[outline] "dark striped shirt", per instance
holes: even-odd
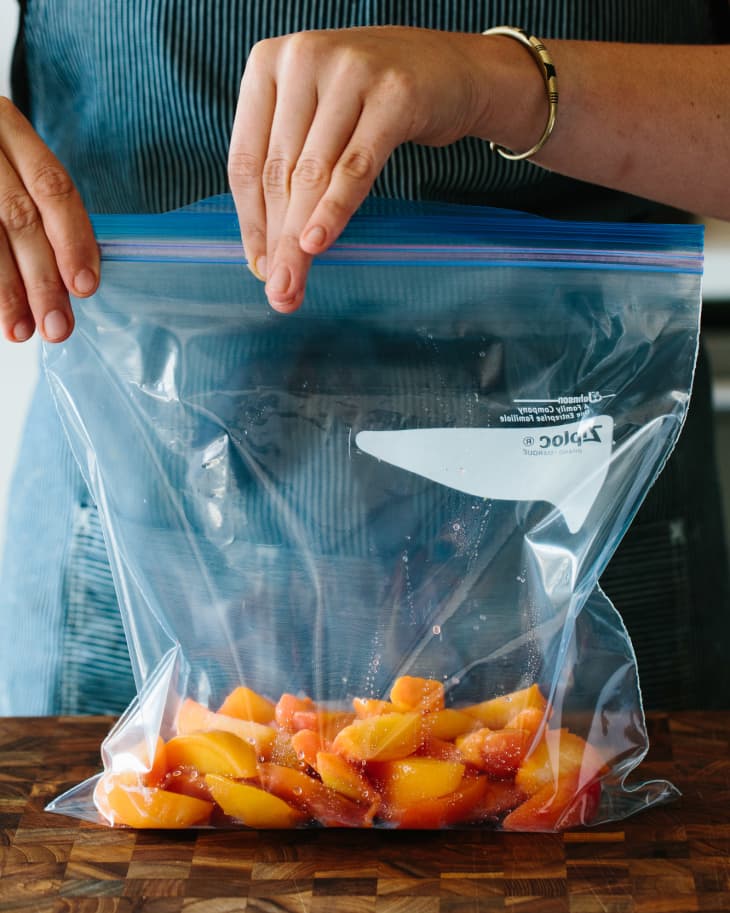
[[[268,0],[258,3],[247,0],[115,0],[29,0],[24,28],[34,125],[70,169],[90,209],[97,211],[162,211],[226,190],[227,147],[241,77],[250,48],[260,39],[304,29],[394,24],[473,32],[501,23],[517,24],[542,37],[676,43],[708,43],[718,38],[718,26],[709,0],[583,0],[555,2],[512,0],[434,2],[427,0]],[[376,183],[376,193],[386,196],[480,202],[574,212],[584,208],[575,186],[526,162],[511,163],[489,152],[486,144],[472,138],[445,148],[406,146],[397,150]],[[600,193],[604,209],[623,216],[638,206],[624,201],[609,207],[609,194]],[[596,215],[596,189],[587,204]]]

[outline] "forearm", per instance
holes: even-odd
[[[556,65],[560,98],[557,125],[547,144],[534,158],[535,163],[571,177],[617,189],[705,215],[730,219],[730,46],[669,46],[544,40]],[[491,43],[502,42],[502,65],[498,72],[503,84],[483,111],[475,133],[518,151],[531,145],[542,133],[547,111],[544,86],[537,66],[527,51],[509,38],[484,38]],[[536,100],[541,92],[542,101],[536,114]],[[524,79],[515,78],[518,65]],[[508,52],[505,42],[515,45]]]
[[[261,42],[251,52],[243,78],[229,156],[229,176],[241,224],[247,260],[264,279],[271,306],[287,314],[302,303],[310,260],[331,246],[365,197],[391,153],[404,142],[443,147],[465,136],[476,136],[517,152],[530,149],[542,135],[549,110],[542,73],[528,49],[511,37],[397,27],[382,27],[301,33]],[[545,39],[556,66],[560,99],[556,128],[534,159],[535,164],[586,182],[592,182],[702,214],[730,219],[730,88],[730,47],[634,45]]]

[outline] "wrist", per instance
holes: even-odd
[[[550,112],[545,80],[539,64],[529,49],[508,35],[478,35],[470,45],[469,56],[473,79],[477,82],[477,96],[480,100],[472,125],[472,135],[517,152],[530,149],[539,142],[544,133]]]

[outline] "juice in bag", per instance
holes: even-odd
[[[669,782],[624,784],[648,749],[634,652],[622,621],[597,581],[677,439],[686,413],[698,342],[703,235],[697,226],[570,223],[483,208],[369,201],[333,249],[315,261],[301,311],[284,317],[268,308],[259,282],[242,267],[238,229],[229,200],[158,216],[107,216],[94,219],[103,257],[103,283],[94,298],[75,303],[77,330],[65,345],[45,348],[45,369],[73,450],[98,505],[139,694],[102,745],[104,772],[50,803],[53,811],[134,827],[485,827],[549,831],[612,820],[677,794]]]

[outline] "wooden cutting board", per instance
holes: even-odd
[[[652,747],[641,773],[671,779],[684,793],[679,801],[640,813],[618,824],[557,835],[526,835],[476,831],[410,832],[308,830],[289,832],[222,831],[144,832],[100,827],[42,811],[47,801],[99,770],[99,745],[112,720],[86,717],[0,720],[0,910],[33,913],[298,913],[486,913],[509,910],[519,913],[683,913],[687,911],[730,912],[730,713],[654,715],[649,720]]]

